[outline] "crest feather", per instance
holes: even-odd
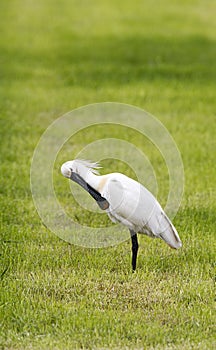
[[[86,167],[94,174],[98,175],[100,174],[98,170],[98,169],[102,168],[98,162],[93,162],[90,160],[79,159],[75,159],[76,162]]]

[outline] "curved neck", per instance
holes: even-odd
[[[85,180],[90,186],[96,190],[98,190],[99,185],[100,181],[100,176],[98,175],[93,174],[92,172],[88,172],[86,175]]]

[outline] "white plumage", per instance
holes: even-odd
[[[152,237],[162,237],[168,244],[174,248],[181,248],[181,241],[175,228],[166,215],[156,199],[145,187],[134,180],[122,174],[114,173],[107,175],[107,180],[103,188],[100,193],[109,202],[110,206],[107,212],[111,220],[120,222],[129,228],[139,233],[144,233]]]
[[[176,249],[180,248],[182,244],[176,229],[169,219],[156,199],[145,187],[136,181],[120,173],[113,173],[100,176],[98,173],[99,164],[81,160],[74,160],[64,163],[60,169],[63,175],[77,182],[89,192],[97,202],[101,200],[100,196],[106,200],[107,205],[102,208],[106,210],[108,215],[113,222],[119,222],[129,228],[132,240],[132,250],[134,256],[132,258],[133,271],[136,267],[136,258],[138,247],[136,233],[142,233],[152,237],[157,237],[162,239],[170,246]],[[95,193],[92,194],[88,187],[84,186],[89,186]],[[79,178],[72,178],[76,175]]]

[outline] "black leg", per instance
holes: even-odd
[[[136,269],[137,254],[139,246],[138,243],[137,236],[136,232],[135,232],[132,230],[130,230],[132,245],[132,267],[133,273]]]

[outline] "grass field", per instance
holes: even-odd
[[[60,1],[52,0],[24,1],[13,0],[1,2],[0,38],[1,156],[1,264],[0,343],[2,349],[117,349],[179,350],[188,349],[212,350],[216,348],[215,333],[216,317],[214,299],[215,267],[216,179],[216,101],[215,97],[216,79],[216,49],[215,2],[211,0],[155,1]],[[184,244],[180,252],[172,251],[160,241],[139,236],[140,245],[137,272],[132,275],[130,267],[130,241],[105,249],[87,249],[64,242],[44,227],[33,204],[30,188],[30,168],[33,152],[41,135],[51,122],[68,111],[88,103],[115,101],[139,106],[159,118],[169,131],[177,143],[183,159],[185,172],[185,187],[181,207],[174,221]],[[70,155],[107,132],[105,129],[97,128],[84,135],[77,135]],[[160,201],[164,201],[163,183],[167,183],[162,164],[150,153],[160,186]],[[103,162],[107,172],[117,169],[129,174],[130,170],[122,163]],[[116,132],[121,139],[130,140],[131,135],[120,129]],[[135,143],[142,149],[142,140],[132,135]],[[59,173],[58,183],[64,188],[65,180]],[[68,200],[68,193],[61,192],[61,200]],[[87,214],[80,213],[86,221]]]

